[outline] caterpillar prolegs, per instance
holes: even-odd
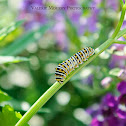
[[[57,81],[62,84],[65,79],[68,75],[69,74],[76,68],[80,66],[79,65],[83,63],[84,61],[88,60],[88,58],[94,54],[95,54],[94,51],[95,50],[90,47],[86,47],[79,51],[75,54],[65,61],[63,62],[58,65],[55,72],[56,80]]]

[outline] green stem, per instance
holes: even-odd
[[[15,126],[22,126],[29,121],[34,114],[49,100],[49,99],[64,85],[57,82],[56,82],[41,96],[32,106],[23,116],[18,122]]]
[[[123,4],[123,0],[120,0],[120,3],[123,8],[124,2]]]
[[[32,106],[23,116],[17,123],[15,126],[22,126],[29,121],[34,114],[50,99],[61,87],[65,84],[78,72],[84,67],[90,63],[92,61],[100,54],[106,49],[113,44],[115,40],[114,39],[118,33],[120,29],[123,22],[125,13],[126,5],[123,5],[123,7],[121,15],[120,20],[115,31],[110,39],[109,39],[101,45],[96,49],[95,50],[95,55],[91,56],[84,64],[80,65],[80,67],[71,72],[68,76],[63,83],[64,84],[61,84],[57,82],[56,82],[41,96]]]
[[[124,6],[123,4],[121,16],[117,26],[114,32],[115,33],[113,33],[111,38],[114,39],[120,30],[121,26],[122,26],[125,14],[126,7],[126,3]]]
[[[114,43],[121,44],[126,44],[126,41],[123,41],[115,40]]]

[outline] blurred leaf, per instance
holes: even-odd
[[[105,51],[103,52],[98,56],[102,59],[107,59],[111,56],[110,55],[107,51]]]
[[[115,52],[111,49],[106,49],[106,50],[109,54],[113,54]]]
[[[110,70],[109,74],[114,76],[118,76],[119,73],[121,69],[119,68],[115,68],[111,70]]]
[[[3,67],[3,65],[0,69],[0,77],[7,73],[7,72]]]
[[[79,50],[81,47],[81,42],[78,36],[77,30],[76,29],[70,20],[67,16],[68,15],[64,14],[66,21],[66,25],[67,31],[66,31],[69,38],[71,42],[72,42],[76,45],[74,46],[77,46]]]
[[[16,29],[18,27],[24,23],[24,20],[19,20],[21,21],[18,21],[14,23],[13,23],[7,27],[0,30],[0,42],[10,33]]]
[[[24,57],[20,57],[8,56],[0,56],[0,65],[3,64],[14,63],[18,63],[24,61],[28,61],[28,59]]]
[[[93,94],[93,89],[86,85],[84,85],[77,83],[73,83],[74,86],[80,90],[87,93],[86,94],[86,95],[90,95],[93,96],[94,92]]]
[[[8,94],[0,90],[0,103],[4,101],[10,100],[11,98],[12,97],[8,96]]]
[[[1,48],[9,44],[10,43],[11,43],[19,37],[23,32],[23,28],[21,27],[20,27],[16,29],[10,33],[5,37],[6,38],[1,41],[3,42],[0,42],[0,48]]]
[[[87,78],[91,75],[94,70],[94,68],[90,66],[88,67],[86,67],[82,69],[80,73],[77,73],[75,77],[74,75],[73,79],[72,77],[70,81],[79,81],[81,79],[82,80]]]
[[[120,31],[117,35],[115,39],[115,40],[121,37],[125,34],[126,34],[126,29],[124,29]]]
[[[2,112],[0,112],[0,126],[14,126],[16,123],[22,116],[19,112],[14,112],[13,108],[11,106],[7,105],[6,105],[2,108]],[[24,124],[23,126],[30,126],[28,124]]]
[[[80,92],[87,96],[95,97],[103,95],[107,92],[111,90],[111,88],[109,88],[105,89],[100,87],[100,84],[98,88],[90,87],[90,85],[83,85],[76,82],[77,83],[72,83],[75,87],[76,88],[80,90],[78,91],[82,91]]]
[[[2,55],[17,55],[27,47],[27,45],[40,39],[45,32],[49,29],[50,25],[51,24],[46,24],[48,25],[45,25],[35,30],[33,30],[24,34],[22,37],[16,40],[11,44],[1,50],[0,53]]]
[[[117,50],[110,49],[105,50],[110,54],[113,54],[119,56],[126,56],[125,50],[115,51]]]
[[[114,54],[118,56],[126,56],[125,52],[123,51],[116,51],[112,54]]]

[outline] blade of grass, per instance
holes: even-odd
[[[28,59],[24,57],[20,57],[8,56],[0,56],[0,65],[4,64],[13,63],[17,63],[25,61],[28,61]]]
[[[41,27],[35,30],[29,32],[24,35],[20,38],[19,38],[9,45],[1,50],[0,51],[0,55],[6,56],[9,55],[17,55],[27,47],[27,45],[31,43],[39,40],[46,31],[50,28],[50,24],[48,24],[46,25]]]
[[[24,22],[24,20],[20,20],[16,22],[11,24],[7,27],[0,30],[0,41],[1,43],[3,39],[6,38],[7,35],[13,31],[18,27],[22,25]]]

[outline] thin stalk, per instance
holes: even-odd
[[[126,41],[123,41],[115,40],[114,43],[119,44],[126,44]]]
[[[112,37],[112,39],[116,37],[116,36],[120,30],[121,26],[122,26],[125,14],[126,7],[126,3],[125,5],[123,5],[121,16],[117,26],[113,34],[112,35],[111,39]]]
[[[126,5],[123,5],[123,7],[120,19],[116,29],[111,38],[106,41],[96,49],[95,50],[95,54],[88,59],[84,64],[80,65],[80,67],[71,72],[68,76],[63,83],[64,84],[61,84],[57,82],[56,82],[41,96],[32,106],[23,116],[17,123],[15,126],[24,126],[24,124],[28,122],[35,113],[50,99],[61,87],[65,84],[78,72],[84,67],[90,63],[92,61],[100,54],[110,46],[114,43],[115,40],[114,39],[118,33],[120,29],[123,22],[125,13]]]
[[[23,116],[18,122],[15,126],[22,126],[26,124],[24,123],[27,123],[31,118],[44,104],[58,91],[64,84],[61,84],[57,82],[56,82],[41,96],[32,106]]]
[[[122,6],[124,5],[123,0],[120,0],[121,7]]]

